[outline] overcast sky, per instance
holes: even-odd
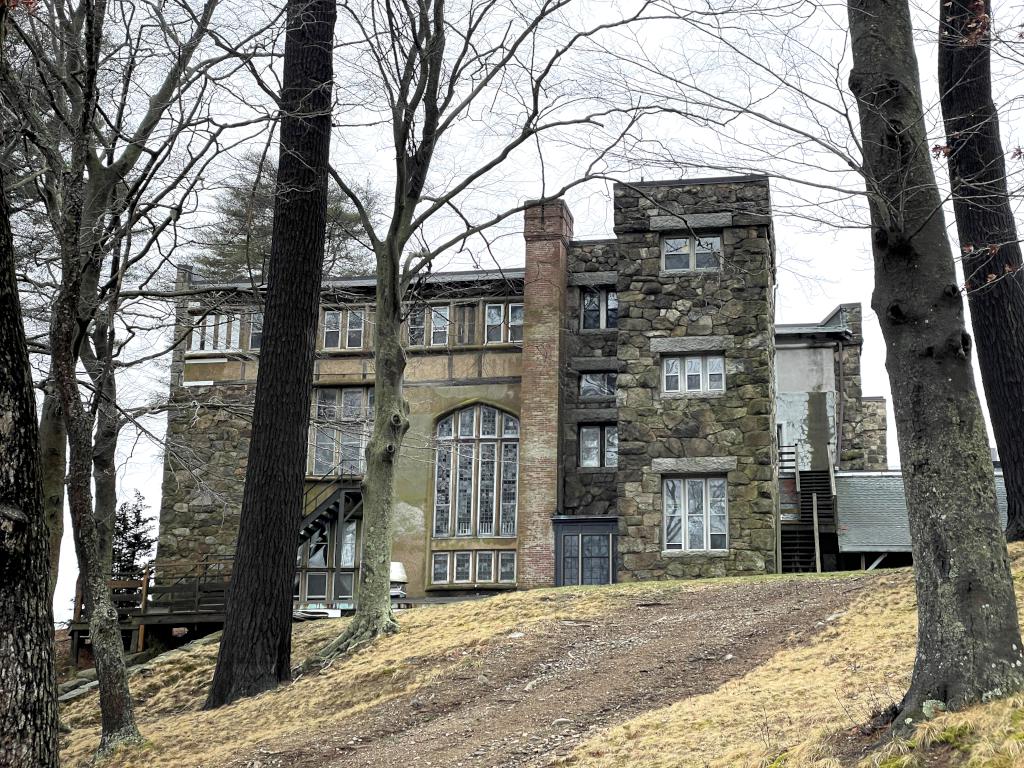
[[[813,322],[823,319],[840,303],[861,302],[864,312],[863,394],[889,397],[881,335],[870,303],[873,280],[869,239],[858,200],[844,196],[823,215],[816,205],[823,195],[801,187],[795,180],[859,190],[863,186],[833,153],[805,149],[794,155],[794,144],[750,121],[733,121],[725,127],[662,118],[649,123],[633,153],[610,164],[618,178],[635,181],[725,174],[730,167],[782,176],[772,181],[778,268],[777,323]],[[680,88],[680,83],[660,79],[663,72],[689,78],[696,85],[729,94],[764,97],[758,107],[771,116],[804,127],[827,128],[831,140],[839,150],[855,152],[856,143],[839,116],[787,93],[770,80],[774,74],[799,73],[802,88],[841,108],[850,97],[828,85],[846,82],[847,56],[843,6],[839,5],[777,19],[743,18],[720,37],[701,41],[692,27],[658,24],[618,38],[618,44],[635,43],[644,54],[634,62],[641,72],[646,65],[652,70],[642,84],[656,94]],[[135,490],[142,492],[154,517],[159,511],[163,463],[160,445],[167,418],[153,417],[144,422],[152,437],[122,433],[119,469],[119,500],[130,499]],[[332,152],[334,165],[358,185],[370,178],[378,189],[389,190],[391,152],[385,132],[364,126],[358,129],[338,126]],[[479,210],[497,209],[536,196],[541,175],[538,157],[528,155],[475,189],[471,204]],[[594,181],[567,194],[579,238],[612,237],[612,203],[608,181]],[[439,268],[514,266],[522,265],[521,214],[501,228],[490,250],[480,244],[441,261]],[[918,7],[919,55],[930,131],[942,143],[935,87],[934,8]],[[495,133],[482,127],[486,121],[470,120],[438,160],[438,171],[454,179],[467,163],[493,146]],[[1009,56],[996,67],[1005,147],[1016,147],[1017,63]],[[119,389],[139,403],[167,391],[167,360],[142,369],[129,369]],[[76,574],[70,522],[66,520],[55,606],[57,621],[69,618]],[[584,161],[566,144],[542,146],[545,180],[569,177]],[[628,88],[627,78],[613,83],[616,72],[579,70],[579,89],[598,88]],[[889,458],[891,466],[899,466],[891,410],[889,414]],[[600,19],[619,9],[617,2],[592,2]],[[447,232],[452,221],[438,223],[428,235],[438,238]],[[209,196],[197,205],[200,218],[211,210]],[[730,42],[755,59],[737,60]],[[944,162],[934,162],[941,185],[945,182]],[[587,14],[578,14],[579,24],[594,22]],[[946,217],[955,246],[952,214]],[[1014,20],[1003,20],[1002,29],[1014,28]],[[1019,161],[1011,170],[1015,177],[1020,174]]]

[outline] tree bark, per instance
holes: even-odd
[[[396,633],[399,629],[392,610],[390,592],[390,567],[394,520],[395,463],[409,427],[408,404],[403,395],[404,373],[407,359],[401,341],[402,294],[400,275],[400,253],[384,244],[378,251],[374,343],[374,424],[366,449],[366,470],[363,481],[363,545],[359,587],[355,615],[344,631],[304,666],[322,665],[335,656],[347,653],[383,635]]]
[[[925,700],[940,700],[953,710],[990,697],[1007,695],[1022,688],[1022,653],[1015,598],[1005,543],[995,503],[993,469],[970,360],[970,339],[965,328],[962,303],[927,144],[909,10],[906,0],[848,0],[853,62],[849,85],[857,100],[870,210],[875,274],[873,304],[885,339],[912,541],[919,620],[916,661],[910,686],[902,702],[896,725],[902,728],[918,718]]]
[[[48,528],[43,508],[38,431],[34,391],[15,274],[15,257],[2,167],[0,167],[0,371],[0,450],[0,542],[0,678],[0,764],[9,768],[55,768],[58,764],[58,716],[56,681],[54,669],[53,621]],[[0,7],[0,27],[7,9]]]
[[[206,708],[217,707],[272,688],[291,677],[292,588],[304,487],[314,352],[325,240],[333,71],[332,53],[336,0],[288,0],[278,175],[261,350],[249,453],[235,561],[229,593],[225,628]]]
[[[84,278],[97,269],[95,240],[95,196],[86,198],[85,172],[89,150],[88,138],[96,103],[96,82],[105,4],[85,3],[83,40],[73,53],[81,72],[82,103],[77,136],[70,146],[71,159],[67,173],[62,174],[62,206],[59,218],[59,245],[61,257],[61,286],[53,306],[50,331],[50,377],[58,394],[68,439],[69,452],[67,491],[80,577],[84,589],[91,644],[96,664],[101,714],[100,755],[121,745],[140,741],[128,684],[122,637],[109,586],[109,574],[102,566],[96,522],[93,515],[91,478],[93,418],[83,403],[77,380],[78,349],[83,342],[87,319],[80,315]]]
[[[941,5],[938,65],[942,108],[955,215],[980,370],[988,402],[989,413],[1002,467],[1008,502],[1007,540],[1024,540],[1024,408],[1019,400],[1024,388],[1024,273],[1014,218],[1008,196],[1005,165],[996,107],[993,103],[990,62],[990,2],[986,0],[952,0]]]
[[[57,395],[50,383],[45,390],[39,424],[39,436],[41,460],[41,471],[44,515],[49,533],[50,567],[50,593],[52,602],[59,572],[60,552],[64,529],[64,491],[67,466],[67,437]]]

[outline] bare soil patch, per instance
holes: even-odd
[[[543,766],[572,761],[570,751],[597,731],[644,712],[708,692],[764,663],[779,650],[806,642],[824,627],[873,581],[873,576],[836,578],[784,579],[710,586],[645,602],[643,597],[614,607],[598,619],[549,622],[533,626],[526,632],[510,632],[483,646],[459,652],[461,657],[428,685],[362,712],[359,716],[310,738],[288,738],[240,757],[229,765],[255,768],[329,766],[364,768],[375,766]]]

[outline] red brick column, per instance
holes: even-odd
[[[520,482],[518,512],[518,583],[521,588],[554,585],[554,536],[551,518],[559,512],[561,487],[560,464],[561,397],[560,386],[564,360],[564,339],[567,280],[567,249],[572,235],[573,219],[565,203],[560,200],[528,207],[524,216],[524,237],[526,242],[524,304],[525,321],[522,366]]]

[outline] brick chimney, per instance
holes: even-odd
[[[525,264],[524,307],[525,319],[522,365],[520,484],[518,518],[518,586],[525,588],[553,585],[555,572],[552,517],[560,510],[561,479],[560,475],[561,383],[565,351],[564,338],[568,267],[567,262],[568,246],[573,230],[572,215],[563,200],[533,204],[524,212]]]

